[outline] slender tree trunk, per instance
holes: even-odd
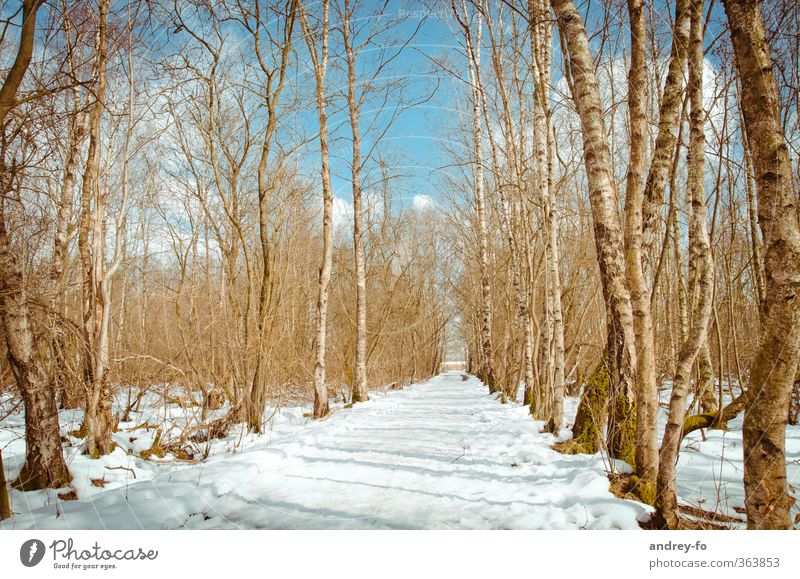
[[[687,162],[687,190],[691,196],[689,232],[689,285],[693,311],[688,336],[681,349],[674,378],[667,422],[661,444],[656,496],[657,524],[673,529],[678,528],[676,478],[676,466],[686,415],[686,405],[693,365],[705,341],[712,311],[713,281],[714,270],[706,218],[704,180],[705,148],[703,96],[702,88],[703,46],[703,0],[690,0],[691,13],[688,87],[691,106],[690,119],[690,141]]]
[[[78,242],[83,274],[83,296],[84,379],[87,390],[83,429],[86,435],[86,452],[95,457],[109,453],[113,449],[110,387],[107,382],[103,357],[107,357],[107,302],[110,291],[104,282],[105,234],[104,195],[99,183],[99,172],[101,137],[100,132],[105,103],[107,54],[107,32],[108,0],[100,0],[98,7],[98,25],[95,44],[94,83],[95,100],[91,109],[89,127],[89,144],[82,184],[81,211]]]
[[[658,466],[658,444],[656,423],[658,408],[658,398],[653,321],[651,307],[656,280],[651,265],[655,245],[657,218],[662,206],[667,183],[674,168],[674,155],[687,47],[689,22],[688,0],[677,0],[670,61],[661,101],[658,130],[651,164],[644,183],[646,144],[646,30],[642,0],[630,0],[628,4],[631,27],[631,64],[629,76],[629,105],[631,121],[631,157],[626,189],[626,265],[633,309],[637,356],[637,424],[636,468],[638,479],[635,490],[640,499],[648,503],[653,504]]]
[[[491,12],[486,12],[488,29],[491,45],[491,58],[502,106],[503,139],[506,146],[505,156],[507,167],[502,166],[487,105],[487,100],[482,71],[476,67],[476,82],[479,93],[481,114],[486,127],[492,162],[492,167],[499,197],[499,211],[501,219],[501,229],[508,242],[513,290],[516,302],[516,328],[523,341],[521,362],[517,362],[517,347],[515,343],[510,346],[514,366],[518,369],[503,386],[505,398],[514,400],[519,386],[519,374],[523,375],[526,403],[530,404],[534,383],[532,338],[527,293],[522,275],[522,258],[518,231],[518,207],[524,202],[526,184],[520,164],[525,163],[516,144],[521,137],[514,132],[512,110],[507,92],[503,62],[503,43],[498,41]],[[468,36],[468,49],[472,55],[474,48]],[[529,242],[527,234],[523,231],[522,240]]]
[[[654,500],[656,474],[658,469],[658,445],[657,434],[658,388],[656,377],[654,336],[650,304],[650,286],[644,272],[642,246],[644,189],[647,137],[647,95],[646,26],[643,0],[628,0],[630,28],[631,58],[628,80],[628,100],[630,131],[630,158],[626,182],[625,225],[626,273],[631,295],[637,357],[636,382],[636,479],[635,491],[641,500],[651,504]]]
[[[0,89],[0,127],[5,127],[6,116],[17,104],[17,92],[27,71],[33,54],[35,37],[37,12],[45,0],[22,0],[22,14],[20,34],[20,40],[15,59],[7,73]]]
[[[766,315],[766,295],[764,274],[763,251],[758,225],[758,213],[756,207],[756,201],[752,178],[753,170],[749,144],[747,140],[747,136],[744,118],[740,118],[744,143],[745,170],[745,182],[747,194],[748,214],[748,220],[751,248],[751,275],[756,291],[760,321],[763,327]],[[740,112],[742,107],[740,102]]]
[[[646,275],[650,268],[650,263],[657,236],[658,217],[664,202],[665,192],[673,170],[681,104],[684,74],[686,63],[690,19],[689,0],[677,0],[676,4],[670,60],[659,112],[658,132],[650,166],[645,185],[642,213],[642,250],[643,268]]]
[[[70,92],[73,107],[70,116],[67,140],[67,148],[62,180],[61,194],[57,204],[56,226],[51,267],[52,293],[51,300],[51,309],[61,317],[54,316],[53,325],[56,329],[52,342],[57,393],[61,405],[66,408],[78,408],[82,401],[79,382],[70,377],[71,372],[68,360],[68,344],[66,323],[67,313],[69,249],[69,229],[72,218],[72,210],[81,148],[86,132],[85,119],[78,89],[74,87]],[[74,52],[72,25],[68,10],[67,0],[61,0],[63,15],[63,29],[66,40],[67,62],[70,74],[77,79]]]
[[[484,182],[483,151],[483,138],[480,95],[478,87],[478,74],[481,64],[480,54],[481,50],[482,18],[478,13],[476,39],[472,42],[468,20],[463,24],[467,45],[472,106],[473,158],[474,166],[473,173],[478,229],[478,252],[481,292],[481,340],[482,362],[480,377],[489,387],[490,392],[496,392],[498,388],[494,370],[492,335],[492,290],[489,272],[489,247]],[[462,3],[465,18],[467,17],[466,4]]]
[[[715,389],[715,379],[708,336],[707,335],[698,355],[698,379],[697,392],[700,400],[701,408],[704,413],[710,413],[715,412],[719,409]]]
[[[800,221],[798,215],[798,195],[793,186],[790,157],[780,119],[780,99],[772,67],[770,49],[760,11],[755,0],[724,0],[742,93],[741,104],[757,189],[758,220],[764,240],[765,294],[765,314],[764,334],[751,368],[743,430],[745,504],[747,512],[747,526],[751,529],[787,529],[791,527],[790,512],[792,501],[787,488],[785,448],[787,409],[800,355]]]
[[[636,358],[634,328],[630,296],[625,280],[624,243],[618,200],[611,168],[611,158],[602,113],[597,79],[584,23],[572,0],[550,0],[558,19],[559,27],[566,41],[572,78],[573,96],[581,121],[584,149],[584,158],[594,225],[595,242],[607,314],[610,392],[612,396],[608,430],[609,451],[613,457],[635,464],[635,416],[634,409]]]
[[[354,262],[356,277],[356,333],[355,364],[351,400],[354,403],[368,400],[367,381],[367,310],[366,277],[363,220],[363,207],[361,177],[361,147],[359,121],[359,102],[356,92],[356,82],[355,75],[356,59],[350,35],[352,9],[350,0],[344,0],[344,11],[343,35],[348,71],[348,92],[347,97],[352,137],[352,173]]]
[[[552,25],[546,0],[528,0],[528,17],[534,91],[534,128],[535,174],[542,210],[546,265],[545,286],[545,320],[543,327],[547,335],[543,341],[545,365],[544,372],[549,401],[543,417],[548,421],[548,431],[559,432],[563,421],[563,402],[565,391],[565,356],[563,311],[561,300],[561,288],[559,230],[552,179],[552,166],[553,144],[550,110],[548,96],[550,81],[550,72]]]
[[[328,121],[325,88],[328,58],[329,20],[330,0],[322,0],[322,14],[321,44],[318,50],[314,42],[315,35],[308,22],[302,1],[299,5],[299,13],[314,67],[316,86],[316,100],[318,116],[321,165],[321,175],[323,199],[323,254],[319,274],[318,293],[316,313],[314,385],[315,395],[313,413],[314,418],[324,418],[329,412],[329,408],[326,378],[326,352],[328,300],[331,275],[333,250],[332,227],[333,194],[330,176]]]
[[[261,250],[262,269],[257,309],[257,346],[256,363],[249,396],[248,423],[250,429],[255,432],[261,432],[263,427],[263,416],[267,393],[267,356],[270,328],[269,318],[273,310],[273,254],[270,236],[270,201],[271,193],[268,173],[270,156],[274,138],[278,123],[278,104],[285,82],[288,63],[291,54],[293,29],[297,13],[296,4],[292,3],[283,25],[283,36],[280,48],[280,56],[276,69],[270,70],[261,54],[260,35],[260,12],[254,34],[254,43],[257,58],[266,79],[265,102],[267,113],[267,125],[264,132],[257,174],[258,192],[259,238]]]
[[[70,380],[67,356],[68,344],[63,320],[67,317],[67,268],[69,260],[68,232],[72,214],[72,208],[81,143],[85,132],[76,97],[76,107],[68,129],[67,150],[60,196],[57,205],[56,223],[51,270],[52,291],[50,308],[59,315],[54,316],[53,325],[56,329],[52,346],[54,356],[56,389],[62,405],[67,408],[77,408],[81,402],[74,380]]]

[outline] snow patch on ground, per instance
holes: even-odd
[[[115,437],[119,449],[98,461],[81,454],[79,446],[68,447],[68,459],[79,501],[58,500],[56,491],[10,493],[15,515],[0,526],[21,529],[299,528],[348,529],[400,528],[635,529],[648,508],[638,503],[618,499],[611,494],[602,455],[563,456],[550,448],[556,438],[540,431],[543,423],[531,420],[525,406],[499,403],[475,377],[463,380],[460,372],[450,372],[390,394],[372,393],[370,401],[337,410],[324,422],[305,419],[302,408],[285,408],[274,414],[269,433],[257,436],[238,431],[208,448],[208,458],[195,462],[169,460],[149,461],[136,456],[153,441],[154,429],[133,427],[147,423],[147,410],[133,417]],[[18,412],[3,422],[0,439],[12,477],[24,458],[24,439],[20,440],[21,416]],[[79,425],[79,411],[70,418],[62,414],[63,435]],[[175,428],[180,429],[181,413],[174,409]],[[91,479],[104,479],[103,486],[95,486]],[[570,436],[565,428],[558,438]]]
[[[741,519],[741,523],[724,523],[732,528],[745,528],[743,472],[742,424],[743,413],[728,423],[728,431],[706,430],[692,432],[683,440],[677,467],[677,487],[679,504],[695,507],[711,512]],[[786,435],[787,480],[797,491],[800,502],[800,426],[788,425]],[[658,420],[660,442],[666,423],[670,390],[666,388],[659,393],[661,402]],[[565,423],[571,425],[574,421],[580,399],[576,397],[566,397],[565,402]],[[800,505],[794,504],[792,519],[800,512]],[[731,398],[726,394],[726,404]]]
[[[149,391],[114,435],[117,450],[95,461],[82,453],[82,441],[71,434],[81,425],[81,410],[60,411],[66,458],[73,478],[71,488],[23,493],[10,490],[14,518],[0,522],[0,528],[80,529],[245,528],[402,528],[635,529],[651,510],[644,504],[617,499],[610,493],[606,473],[612,466],[603,454],[568,456],[552,451],[551,444],[568,438],[580,398],[565,398],[565,423],[557,438],[541,431],[544,423],[530,419],[526,406],[500,403],[474,376],[463,381],[461,372],[450,372],[391,393],[371,392],[371,400],[345,409],[340,404],[326,421],[310,421],[303,406],[270,408],[267,432],[256,436],[236,426],[226,438],[189,446],[195,460],[181,460],[169,452],[162,458],[142,459],[141,453],[151,448],[158,433],[162,447],[179,438],[198,418],[198,406],[177,403],[174,397]],[[684,440],[678,466],[678,490],[680,503],[743,519],[743,506],[741,417],[729,422],[729,431],[697,431]],[[24,417],[19,407],[0,422],[0,441],[8,479],[14,478],[24,462]],[[789,426],[786,443],[788,480],[796,488],[800,488],[800,427]],[[15,402],[9,397],[0,397],[0,415],[7,414]],[[73,490],[79,500],[64,500],[57,495]],[[623,463],[614,460],[615,471],[631,470]],[[659,420],[660,437],[666,418],[663,406]],[[116,409],[128,406],[125,400],[117,400]],[[669,390],[662,391],[662,403],[668,400]],[[211,413],[210,418],[226,412],[222,409]]]

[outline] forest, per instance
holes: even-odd
[[[800,3],[785,0],[1,0],[0,16],[0,528],[499,528],[794,529],[800,519]]]

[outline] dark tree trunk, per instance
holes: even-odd
[[[9,518],[12,514],[5,475],[2,457],[2,450],[0,450],[0,521]]]
[[[60,437],[55,391],[49,368],[49,345],[42,335],[34,333],[22,271],[11,247],[11,242],[5,224],[5,212],[0,204],[0,319],[5,337],[8,361],[25,405],[26,447],[26,461],[18,477],[12,484],[23,490],[29,490],[64,486],[71,480],[63,455]]]

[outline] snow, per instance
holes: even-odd
[[[275,414],[270,433],[258,437],[237,433],[215,444],[208,459],[194,463],[146,461],[134,455],[130,434],[152,437],[152,431],[124,430],[114,436],[120,448],[97,462],[71,449],[69,458],[79,500],[63,501],[55,498],[56,491],[10,493],[16,516],[0,524],[7,528],[69,529],[166,528],[440,529],[457,528],[483,529],[506,528],[543,529],[579,528],[600,529],[636,529],[646,506],[612,496],[602,456],[565,456],[552,450],[554,436],[540,432],[543,423],[531,420],[524,406],[500,403],[475,377],[463,381],[461,372],[448,372],[428,381],[384,394],[373,392],[371,401],[336,410],[326,421],[303,419],[301,408],[286,408]],[[21,463],[20,442],[9,444],[8,463]],[[95,487],[89,479],[106,476],[105,487]],[[10,430],[2,430],[6,445]],[[119,465],[133,470],[107,469]]]
[[[500,403],[478,379],[453,371],[398,391],[370,392],[371,400],[348,409],[339,405],[327,419],[315,422],[306,417],[307,407],[268,408],[269,430],[261,435],[247,434],[240,426],[226,438],[194,446],[195,460],[181,460],[169,453],[161,459],[144,460],[139,453],[150,448],[160,428],[161,445],[166,445],[197,420],[198,407],[177,405],[168,389],[159,395],[154,387],[114,435],[117,450],[95,461],[82,453],[81,440],[68,434],[81,424],[81,411],[60,412],[66,455],[73,481],[71,489],[10,493],[15,516],[0,523],[0,528],[31,529],[170,529],[174,528],[431,529],[467,528],[472,529],[635,529],[651,510],[646,505],[616,498],[610,492],[606,473],[612,466],[603,454],[566,456],[552,450],[551,445],[572,435],[567,427],[557,437],[541,432],[543,423],[531,420],[525,406]],[[683,441],[678,467],[679,502],[744,520],[742,474],[741,417],[729,423],[730,431],[697,431]],[[24,460],[24,419],[19,408],[0,422],[0,442],[8,478],[15,477]],[[800,488],[800,427],[789,427],[786,443],[788,479],[795,488]],[[580,399],[569,396],[565,401],[565,426],[572,423]],[[13,400],[0,397],[0,416],[8,413]],[[79,500],[61,500],[57,495],[73,489]],[[614,460],[614,470],[630,471],[626,464]],[[666,419],[662,408],[660,432]]]
[[[677,490],[679,504],[702,509],[714,513],[736,518],[741,522],[721,523],[734,529],[745,528],[743,472],[742,428],[743,414],[728,422],[728,430],[700,430],[690,433],[682,442],[677,467]],[[788,425],[785,445],[788,483],[800,491],[800,425]],[[670,383],[666,380],[660,394],[660,407],[658,419],[659,443],[667,421],[667,407],[670,395]],[[573,424],[579,401],[578,397],[567,397],[565,401],[565,423]],[[795,504],[792,513],[792,520],[800,511],[800,505]],[[726,392],[725,402],[730,402],[730,397]]]

